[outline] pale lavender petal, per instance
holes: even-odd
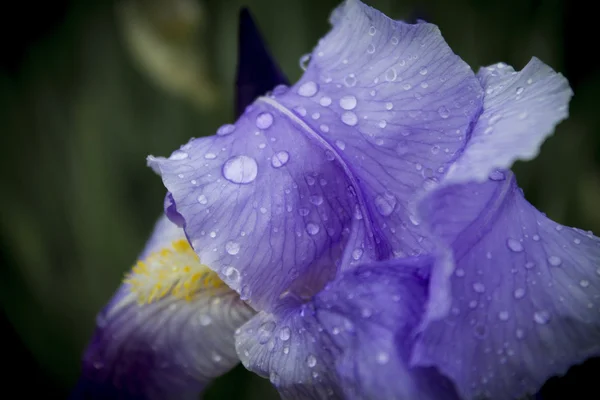
[[[240,300],[238,295],[225,286],[215,275],[197,262],[197,257],[186,242],[182,231],[164,217],[159,220],[152,236],[137,265],[107,307],[99,314],[95,334],[84,355],[82,374],[78,390],[80,398],[196,399],[203,388],[210,380],[228,371],[239,361],[235,353],[233,332],[255,313]]]
[[[417,193],[431,188],[446,171],[446,167],[459,155],[466,142],[471,122],[480,112],[483,100],[483,90],[469,66],[451,51],[435,25],[425,23],[411,24],[392,20],[378,11],[356,0],[348,0],[332,14],[333,28],[313,51],[310,63],[301,80],[288,92],[268,101],[278,108],[290,110],[331,147],[332,156],[345,165],[359,199],[367,234],[386,245],[390,256],[414,255],[432,249],[420,227],[414,225],[415,220],[410,211],[410,203]],[[367,261],[368,252],[361,237],[353,247],[365,250],[365,258],[348,260],[353,264]]]
[[[261,97],[235,124],[222,127],[215,136],[191,141],[167,159],[150,158],[150,166],[159,170],[174,202],[169,209],[183,218],[186,233],[197,253],[229,285],[257,309],[272,311],[282,293],[291,291],[302,297],[311,297],[339,270],[359,263],[426,251],[431,247],[407,209],[416,191],[428,189],[445,171],[446,165],[454,160],[465,144],[470,122],[481,110],[482,90],[479,82],[467,65],[452,53],[435,26],[423,23],[412,25],[394,21],[358,1],[350,0],[337,10],[333,29],[315,49],[309,67],[301,80],[288,90],[278,87],[270,97]]]
[[[408,260],[376,263],[345,272],[340,278],[332,282],[310,302],[302,305],[289,299],[273,314],[259,313],[236,333],[236,347],[241,360],[248,369],[270,379],[285,399],[396,399],[403,400],[424,399],[458,399],[450,381],[434,369],[409,366],[410,350],[414,341],[414,330],[418,327],[427,295],[427,279],[418,275],[428,258]]]
[[[462,397],[498,399],[514,398],[534,393],[553,375],[565,373],[570,366],[600,353],[600,239],[581,230],[565,227],[548,219],[525,200],[511,172],[494,171],[491,179],[482,184],[451,185],[437,191],[422,204],[424,218],[441,240],[452,247],[452,257],[447,265],[437,264],[432,273],[442,276],[430,286],[433,294],[441,282],[448,286],[440,289],[449,305],[444,308],[442,296],[433,297],[428,307],[448,309],[448,313],[434,313],[425,321],[413,355],[413,365],[435,366],[454,381]]]
[[[472,180],[485,181],[490,173],[496,169],[508,169],[517,160],[529,160],[536,157],[544,140],[553,133],[556,125],[568,116],[568,105],[573,93],[566,79],[537,58],[533,58],[518,74],[513,68],[502,63],[481,69],[477,75],[486,90],[483,113],[477,122],[464,154],[450,169],[446,181],[457,183]]]

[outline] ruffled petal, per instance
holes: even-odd
[[[507,399],[535,393],[550,376],[565,373],[570,366],[600,353],[600,239],[578,229],[565,227],[548,219],[525,200],[511,173],[495,171],[491,179],[482,184],[452,185],[439,190],[423,203],[423,213],[434,233],[452,248],[452,261],[445,260],[434,267],[433,275],[438,274],[430,290],[435,293],[440,282],[449,285],[439,290],[447,295],[448,311],[425,321],[421,335],[415,347],[412,361],[416,365],[437,367],[454,381],[463,398]],[[443,299],[439,296],[430,307],[440,306]]]
[[[445,174],[446,168],[460,153],[467,140],[471,122],[482,111],[483,89],[468,65],[452,52],[436,26],[428,23],[409,24],[394,20],[357,0],[347,0],[331,14],[333,27],[314,50],[306,72],[291,90],[273,100],[278,106],[293,111],[317,134],[332,147],[332,154],[343,163],[354,177],[354,189],[362,202],[367,234],[388,247],[382,257],[413,255],[432,250],[421,227],[415,225],[410,205],[416,193],[429,189]],[[363,250],[365,240],[361,237],[353,247]],[[349,262],[356,264],[368,261],[366,257]]]
[[[423,23],[412,25],[394,21],[358,1],[349,0],[334,13],[334,27],[315,50],[305,76],[288,91],[280,87],[269,97],[261,97],[235,124],[222,127],[214,137],[193,140],[167,159],[150,158],[150,165],[161,172],[164,184],[171,193],[176,211],[185,219],[185,231],[197,253],[229,285],[258,310],[272,311],[283,293],[290,291],[307,298],[315,294],[337,271],[359,263],[428,251],[431,247],[407,210],[415,192],[429,187],[454,159],[465,144],[470,122],[481,109],[482,88],[467,65],[452,53],[435,26]]]
[[[544,140],[553,133],[556,125],[568,116],[568,105],[573,93],[566,79],[537,58],[533,58],[519,73],[515,72],[513,68],[502,63],[481,69],[477,75],[486,91],[483,113],[474,127],[472,136],[464,153],[450,169],[446,181],[455,183],[466,182],[472,180],[485,181],[490,173],[497,169],[508,169],[517,160],[529,160],[536,157]]]
[[[238,295],[225,286],[213,273],[199,263],[197,257],[186,242],[182,231],[163,217],[157,224],[155,231],[138,263],[107,307],[98,315],[96,332],[84,355],[82,374],[77,393],[73,398],[158,399],[196,399],[203,388],[210,380],[226,372],[239,361],[235,353],[233,332],[255,313],[240,300]]]
[[[289,299],[272,314],[260,313],[236,332],[236,348],[243,363],[249,370],[270,378],[284,399],[394,399],[403,400],[424,399],[456,399],[456,392],[450,381],[432,368],[413,368],[408,365],[414,329],[418,326],[427,294],[427,280],[417,274],[417,267],[423,267],[423,260],[412,259],[413,265],[406,261],[402,264],[397,261],[373,264],[345,272],[340,278],[331,283],[310,302],[302,305]]]

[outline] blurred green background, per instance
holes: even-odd
[[[338,0],[131,0],[125,1],[65,0],[49,2],[9,3],[0,13],[1,41],[0,88],[1,151],[0,298],[3,333],[7,333],[8,372],[2,375],[2,382],[10,386],[24,380],[38,384],[20,387],[22,395],[43,388],[46,397],[64,398],[77,376],[81,352],[92,332],[96,313],[112,294],[141,249],[162,207],[164,190],[159,178],[144,164],[146,154],[167,155],[190,137],[208,135],[233,118],[233,89],[236,60],[238,9],[243,5],[249,6],[272,52],[292,82],[302,74],[297,59],[310,50],[328,29],[328,16]],[[581,46],[595,46],[593,14],[582,4],[564,0],[456,1],[372,0],[367,2],[397,19],[421,17],[439,25],[451,48],[475,68],[502,60],[520,69],[534,54],[569,78],[575,92],[569,120],[561,124],[535,161],[516,166],[519,181],[531,201],[556,221],[600,232],[600,113],[596,110],[600,93],[600,70]],[[217,382],[206,394],[209,399],[262,399],[277,398],[267,382],[239,368]],[[582,384],[585,371],[555,384],[565,388]]]

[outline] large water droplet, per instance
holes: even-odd
[[[512,238],[508,238],[506,243],[508,248],[512,251],[515,252],[520,252],[524,250],[523,245],[517,240]]]
[[[354,112],[350,111],[347,111],[342,114],[341,119],[343,123],[350,126],[354,126],[356,125],[358,121],[358,117],[357,116]]]
[[[272,159],[271,163],[274,168],[279,168],[283,166],[288,163],[289,159],[289,153],[285,151],[280,151],[273,156]]]
[[[262,129],[268,129],[273,123],[273,116],[271,113],[267,112],[263,112],[258,115],[256,119],[256,124],[257,128]]]
[[[243,155],[239,156],[235,156],[229,159],[223,166],[223,176],[228,180],[234,183],[245,184],[252,182],[256,179],[258,171],[258,166],[256,162],[252,157]]]
[[[231,124],[227,124],[222,126],[217,130],[217,135],[224,136],[232,133],[235,129],[235,125]]]
[[[390,193],[385,193],[381,195],[378,195],[375,199],[375,204],[378,211],[381,215],[386,216],[391,215],[397,203],[397,198]]]
[[[345,95],[347,96],[343,96],[339,101],[339,106],[345,110],[352,110],[356,107],[357,103],[357,100],[355,96],[351,95]]]
[[[318,91],[318,85],[316,82],[312,81],[308,81],[301,85],[298,89],[298,94],[304,97],[311,97],[315,95]]]
[[[238,243],[231,241],[230,241],[226,243],[225,248],[228,254],[233,255],[234,255],[238,254],[240,250],[240,246]]]

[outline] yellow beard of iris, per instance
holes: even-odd
[[[130,285],[131,291],[137,295],[139,304],[150,304],[167,296],[171,296],[191,302],[196,294],[205,289],[217,289],[226,286],[208,266],[202,264],[198,256],[185,239],[173,241],[170,247],[151,253],[143,260],[139,260],[126,277],[124,282]]]

